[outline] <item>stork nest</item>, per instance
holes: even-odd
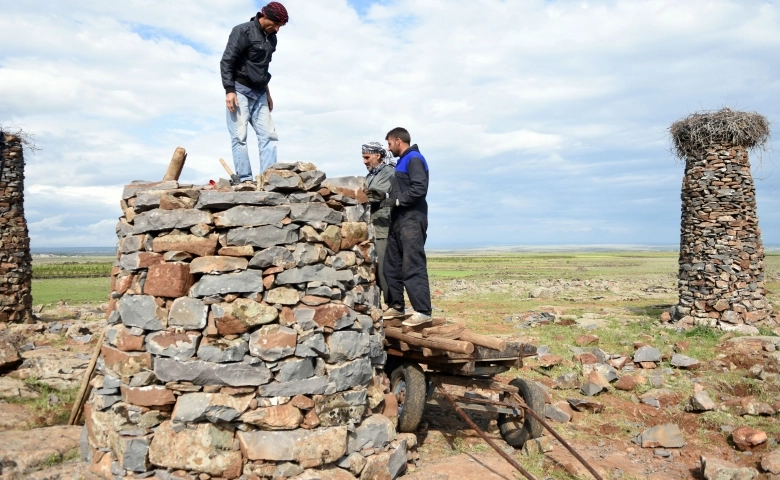
[[[681,120],[675,122],[670,126],[669,130],[673,143],[673,152],[681,159],[685,159],[687,155],[697,150],[701,150],[710,145],[725,144],[753,149],[765,150],[770,134],[770,123],[765,117],[755,112],[743,112],[733,111],[727,107],[716,111],[706,111],[692,114]]]

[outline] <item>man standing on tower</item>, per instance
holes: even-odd
[[[424,248],[427,235],[427,205],[426,198],[429,181],[429,173],[428,164],[416,145],[410,145],[411,140],[409,132],[405,128],[396,127],[386,135],[389,151],[394,155],[400,157],[397,163],[391,189],[387,196],[386,202],[392,207],[384,264],[384,272],[388,290],[387,309],[383,315],[385,319],[397,318],[405,316],[404,288],[416,313],[404,321],[402,325],[415,326],[430,322],[432,310],[426,256]]]
[[[260,155],[260,173],[276,162],[278,137],[270,114],[273,109],[273,102],[268,85],[271,78],[268,68],[277,44],[277,31],[288,22],[288,12],[280,2],[271,2],[264,7],[250,21],[233,27],[220,63],[222,83],[226,93],[227,125],[231,137],[234,166],[240,181],[251,181],[253,177],[247,149],[247,124],[251,125],[256,133]]]

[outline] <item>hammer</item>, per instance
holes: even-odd
[[[237,185],[241,183],[240,179],[238,175],[233,173],[233,172],[227,164],[221,157],[219,161],[229,175],[231,180],[232,185]]]

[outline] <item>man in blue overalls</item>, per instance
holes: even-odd
[[[387,308],[384,314],[384,319],[399,318],[405,314],[404,290],[405,288],[415,313],[404,321],[402,325],[415,326],[430,322],[432,311],[426,257],[424,248],[427,235],[427,205],[426,198],[429,181],[429,171],[428,164],[416,145],[410,145],[411,139],[409,133],[406,129],[398,127],[387,133],[388,151],[399,157],[387,201],[392,206],[390,224],[384,263],[384,271],[388,289]]]

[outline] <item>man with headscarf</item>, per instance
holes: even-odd
[[[277,31],[289,21],[288,12],[280,2],[271,2],[247,22],[234,27],[230,35],[220,63],[222,83],[226,92],[227,124],[231,139],[235,172],[240,181],[251,181],[253,177],[247,149],[247,123],[252,126],[257,136],[260,155],[260,174],[276,162],[278,137],[270,114],[273,109],[273,102],[268,85],[271,79],[268,68],[277,45]]]
[[[366,178],[367,195],[370,201],[371,221],[374,228],[377,263],[376,278],[382,292],[384,302],[388,303],[388,295],[387,284],[384,274],[384,259],[387,242],[391,207],[382,205],[391,187],[395,164],[392,154],[383,148],[379,142],[372,142],[362,145],[362,153],[363,163],[368,171]]]

